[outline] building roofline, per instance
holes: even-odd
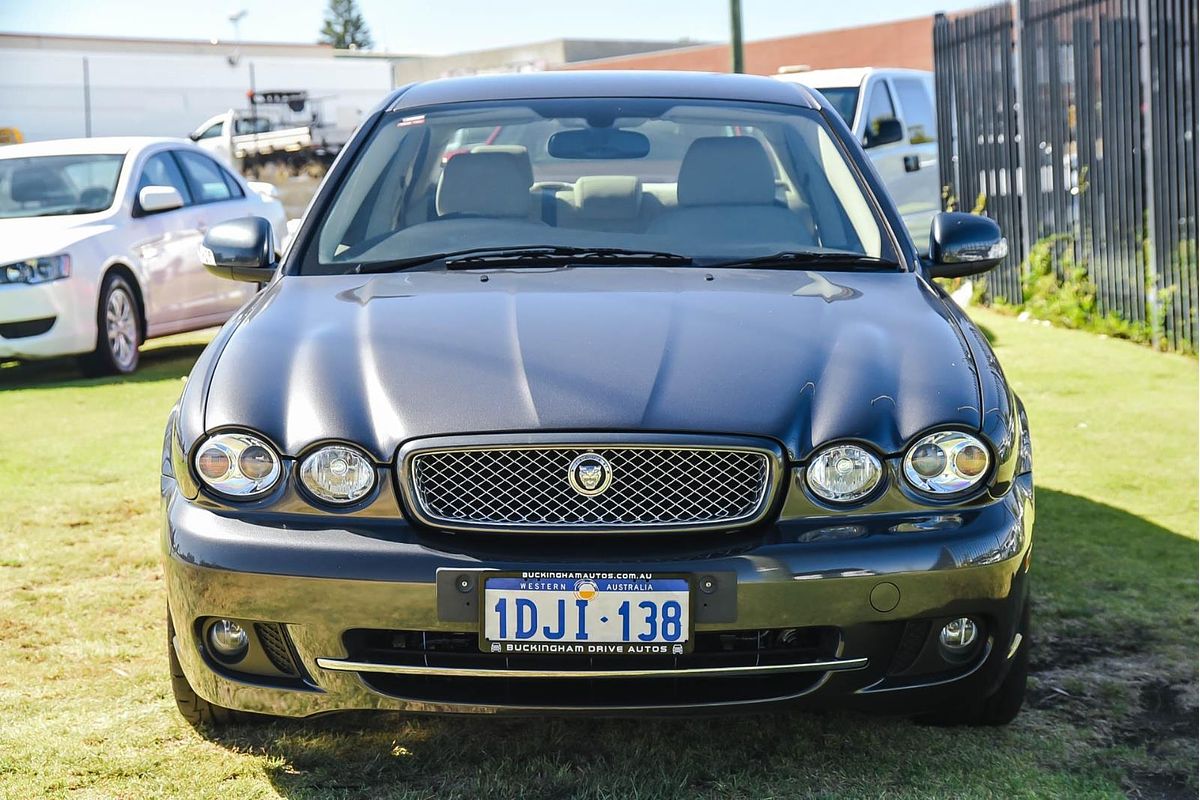
[[[336,52],[332,46],[313,42],[291,42],[235,41],[220,39],[215,42],[211,39],[192,39],[157,37],[105,36],[89,34],[65,34],[0,31],[0,40],[23,39],[40,39],[65,42],[72,41],[98,43],[122,43],[155,44],[190,46],[235,46],[261,48],[304,48],[323,51]]]

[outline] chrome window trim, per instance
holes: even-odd
[[[518,533],[679,533],[744,529],[762,523],[777,500],[786,470],[783,448],[775,442],[755,437],[691,434],[540,432],[536,433],[468,435],[424,438],[408,441],[399,448],[396,458],[396,481],[407,512],[418,522],[434,529],[464,532]],[[428,512],[416,491],[412,466],[415,456],[425,454],[501,449],[577,449],[593,448],[655,449],[693,449],[755,453],[766,457],[767,469],[765,488],[753,513],[742,518],[699,522],[650,525],[622,524],[518,524],[467,523],[445,520]]]

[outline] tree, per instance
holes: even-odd
[[[320,43],[329,44],[338,49],[369,49],[374,45],[365,20],[357,6],[356,0],[329,0],[319,38]]]

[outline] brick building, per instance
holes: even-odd
[[[901,67],[928,70],[933,68],[932,28],[933,17],[918,18],[748,42],[744,44],[745,72],[757,74],[774,74],[783,66],[804,64],[813,69],[860,66]],[[576,62],[563,65],[560,69],[651,69],[725,72],[729,70],[731,59],[729,44],[709,44]]]

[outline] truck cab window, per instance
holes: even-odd
[[[881,123],[896,118],[895,108],[886,83],[880,81],[875,83],[869,94],[865,114],[866,125],[864,133],[868,136],[878,136]]]
[[[937,137],[936,118],[928,89],[924,81],[914,78],[895,78],[893,81],[901,108],[910,142],[914,144],[935,142]]]
[[[205,129],[197,138],[197,140],[213,138],[219,138],[222,134],[223,122],[218,122]]]

